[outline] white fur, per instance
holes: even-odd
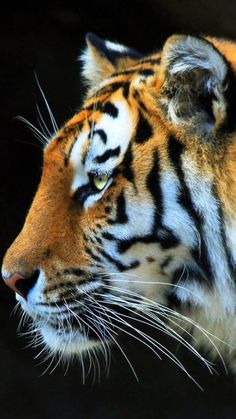
[[[98,129],[103,129],[107,136],[107,145],[103,144],[99,137],[95,135],[91,141],[89,151],[86,159],[85,166],[86,170],[90,172],[96,171],[107,172],[107,173],[112,172],[115,166],[119,164],[122,159],[125,152],[129,144],[132,135],[133,125],[129,110],[124,102],[120,101],[113,104],[118,108],[118,118],[113,118],[107,114],[102,115],[100,121],[94,125],[94,131]],[[119,156],[111,158],[105,162],[100,164],[93,161],[97,156],[103,154],[106,150],[111,149],[115,149],[116,147],[120,147],[121,151]]]
[[[206,42],[190,36],[187,36],[186,39],[175,42],[168,52],[167,61],[171,63],[174,59],[174,65],[170,67],[170,73],[174,75],[178,73],[182,73],[190,71],[194,69],[201,69],[209,71],[209,78],[206,85],[207,90],[209,90],[211,86],[211,80],[210,78],[214,77],[218,83],[222,83],[224,79],[227,69],[223,59],[220,55],[211,45],[206,43]]]
[[[119,239],[126,239],[134,236],[138,236],[142,237],[144,232],[147,234],[151,233],[152,229],[154,214],[155,209],[151,202],[146,202],[146,198],[145,200],[143,196],[142,199],[132,199],[131,203],[128,198],[126,200],[126,211],[129,217],[129,221],[123,225],[115,225],[109,227],[109,232]],[[139,220],[142,219],[142,223],[138,223],[137,220]]]
[[[102,71],[97,62],[94,58],[94,56],[90,48],[86,48],[83,52],[80,57],[80,59],[82,63],[82,68],[81,72],[83,77],[90,82],[94,83],[94,85],[98,85],[101,80],[101,75]]]
[[[58,352],[63,354],[63,356],[76,354],[93,349],[95,347],[99,346],[99,343],[100,342],[88,339],[82,334],[79,331],[67,333],[58,333],[51,327],[45,324],[41,329],[40,332],[42,335],[44,341],[53,353]]]
[[[227,243],[231,251],[232,257],[232,262],[235,266],[236,262],[236,219],[232,220],[229,220],[224,224],[226,237]]]
[[[82,158],[81,154],[84,146],[85,146],[88,141],[89,132],[90,131],[86,130],[80,134],[75,142],[75,143],[71,152],[70,162],[74,168],[75,173],[71,187],[72,192],[75,192],[76,190],[77,189],[83,185],[87,184],[89,182],[89,178],[87,174],[84,169],[84,167],[82,164]]]
[[[188,247],[194,247],[195,244],[199,245],[199,237],[197,232],[186,210],[179,204],[177,200],[179,195],[179,182],[175,174],[169,170],[167,172],[163,172],[161,176],[161,184],[163,195],[163,204],[164,208],[163,215],[163,224],[168,227],[172,229],[175,234],[181,239],[182,243]],[[183,233],[183,224],[184,226],[184,236]]]
[[[108,50],[109,49],[120,53],[124,53],[128,51],[128,48],[125,46],[121,44],[112,42],[107,40],[106,39],[105,44]]]
[[[224,248],[221,235],[219,218],[218,213],[218,204],[212,194],[212,179],[205,174],[201,176],[198,171],[196,166],[191,159],[185,156],[183,160],[183,167],[186,174],[187,172],[186,181],[189,187],[194,204],[198,212],[202,215],[203,221],[202,225],[203,235],[208,251],[214,277],[215,285],[221,297],[222,310],[224,310],[233,312],[235,308],[235,302],[234,287],[228,267],[226,254]]]

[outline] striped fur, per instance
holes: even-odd
[[[87,97],[80,111],[61,128],[45,148],[42,179],[23,228],[5,256],[2,273],[6,280],[16,272],[28,278],[38,269],[38,278],[26,299],[18,296],[23,309],[34,319],[45,342],[51,350],[70,355],[108,346],[114,341],[115,332],[121,332],[125,326],[134,333],[128,318],[131,312],[134,323],[142,313],[150,324],[151,314],[155,307],[155,320],[160,327],[162,316],[167,316],[166,332],[171,325],[171,314],[176,317],[172,337],[181,336],[182,329],[191,329],[196,347],[204,346],[216,356],[218,347],[232,368],[236,368],[234,356],[236,345],[235,297],[236,227],[236,174],[235,91],[236,46],[228,41],[210,38],[198,38],[187,36],[174,36],[168,39],[161,52],[143,57],[138,52],[126,47],[102,40],[90,34],[87,48],[83,54],[83,75],[89,87]],[[107,182],[101,190],[96,188],[93,177],[106,176]]]

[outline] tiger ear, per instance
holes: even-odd
[[[92,33],[87,33],[86,38],[87,45],[81,57],[82,65],[82,75],[90,88],[97,87],[99,83],[108,77],[114,72],[124,70],[139,60],[143,55],[135,50],[120,44],[101,39]]]
[[[161,64],[160,84],[161,83],[158,97],[158,101],[165,115],[174,126],[182,129],[187,134],[200,136],[206,138],[212,136],[220,127],[224,127],[230,124],[229,105],[229,90],[232,90],[232,72],[223,55],[215,48],[213,44],[204,39],[191,36],[181,35],[174,35],[168,39],[163,49]]]

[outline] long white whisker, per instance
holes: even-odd
[[[211,336],[216,339],[223,343],[228,344],[206,330],[200,325],[196,322],[189,318],[161,304],[157,303],[142,296],[132,291],[121,288],[105,285],[103,286],[114,291],[118,291],[120,293],[124,293],[130,295],[134,297],[142,300],[142,304],[146,304],[146,306],[153,309],[158,310],[158,312],[163,311],[168,313],[168,315],[172,315],[176,318],[183,320],[189,324],[190,324],[196,327],[208,340],[211,343],[219,357],[226,372],[227,372],[227,368],[224,360],[222,355],[214,342],[211,338],[210,336]]]
[[[160,310],[171,313],[172,315],[181,319],[194,326],[200,330],[205,332],[206,334],[211,336],[222,343],[228,346],[230,346],[230,344],[222,340],[218,337],[214,335],[210,332],[205,329],[199,324],[192,319],[184,315],[179,312],[175,311],[168,307],[158,302],[156,302],[145,297],[133,291],[123,288],[114,287],[106,285],[103,286],[115,291],[122,293],[128,294],[132,297],[136,298],[136,302],[137,304],[137,299],[142,301],[142,305],[143,303],[151,309]]]
[[[134,376],[138,383],[139,381],[139,380],[135,370],[131,362],[127,356],[124,350],[118,342],[113,335],[109,330],[112,330],[113,333],[113,331],[108,325],[107,328],[107,332],[110,337],[115,344],[121,352],[128,364],[131,370],[134,375]],[[104,321],[114,328],[114,325],[109,321],[104,319],[100,319],[102,318],[98,316],[99,319]],[[98,311],[102,310],[98,307],[96,307],[100,310]]]
[[[44,101],[49,114],[53,129],[54,134],[58,131],[58,127],[55,119],[48,102],[42,88],[40,84],[37,76],[35,72],[35,78],[39,89]]]
[[[47,144],[48,140],[48,138],[36,127],[28,120],[25,118],[21,116],[17,116],[16,118],[22,122],[29,126],[29,127],[33,132],[35,135],[44,146]]]
[[[192,295],[198,297],[198,294],[191,290],[181,285],[170,283],[162,281],[158,281],[154,280],[150,281],[151,280],[144,281],[136,280],[132,280],[128,279],[128,282],[131,283],[147,284],[148,285],[152,284],[153,285],[162,285],[180,289],[184,290],[188,292]],[[106,281],[111,282],[120,282],[127,283],[127,279],[114,279],[110,278]],[[124,275],[127,275],[137,277],[137,275],[125,273]],[[110,273],[108,276],[111,275]],[[121,273],[120,273],[118,274],[123,274]],[[118,275],[116,274],[115,274],[113,275]]]
[[[42,130],[44,133],[44,135],[49,137],[50,139],[52,135],[47,126],[44,120],[41,112],[39,107],[37,103],[36,104],[37,109],[39,116],[40,120],[39,123],[41,120],[42,125],[41,126]]]
[[[195,380],[186,369],[184,366],[178,359],[169,349],[165,347],[159,342],[158,342],[143,332],[133,326],[128,322],[123,319],[116,313],[108,308],[107,308],[111,314],[114,320],[119,322],[130,328],[140,335],[149,342],[174,363],[183,370],[190,379],[202,390],[201,386]],[[115,324],[113,326],[117,328],[126,333],[128,332]],[[148,347],[152,350],[154,349],[150,346]],[[144,344],[143,340],[141,342]],[[137,336],[132,336],[135,337]]]
[[[137,322],[137,321],[157,329],[163,332],[179,342],[181,344],[188,349],[203,362],[204,362],[206,366],[212,374],[212,367],[210,366],[210,362],[205,359],[195,348],[180,335],[167,324],[162,321],[157,316],[153,316],[145,310],[140,309],[145,316],[138,311],[135,312],[135,315],[142,319],[141,320],[136,317],[126,315],[122,313],[122,316],[129,318]],[[119,299],[115,299],[115,301],[111,301],[108,299],[109,304],[117,305],[117,303],[121,303],[129,312],[134,312],[130,309],[135,307],[132,303],[131,307],[128,307],[125,300]],[[153,319],[154,320],[150,320],[150,318]],[[99,296],[103,297],[102,295]]]

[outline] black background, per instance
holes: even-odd
[[[79,107],[83,93],[83,88],[79,75],[78,53],[84,45],[85,32],[91,31],[102,37],[127,44],[143,52],[149,52],[160,47],[168,36],[175,32],[217,35],[236,39],[236,2],[218,0],[179,0],[93,1],[75,2],[51,2],[46,7],[40,6],[41,2],[18,2],[18,5],[6,4],[0,18],[0,98],[1,102],[0,161],[0,258],[4,255],[7,248],[20,230],[40,177],[41,167],[41,146],[26,126],[17,120],[15,116],[20,115],[37,124],[37,101],[43,114],[47,117],[34,76],[36,72],[59,125],[63,124]],[[14,297],[2,282],[0,288],[0,320],[1,324],[0,347],[0,419],[23,418],[101,419],[138,418],[236,418],[236,389],[233,385],[233,380],[222,371],[220,376],[211,376],[203,366],[187,353],[179,349],[178,356],[204,389],[204,393],[185,375],[167,360],[159,361],[150,352],[134,342],[124,341],[124,346],[139,376],[140,384],[136,382],[127,364],[118,350],[114,349],[110,377],[102,376],[100,385],[94,384],[90,378],[85,386],[81,381],[81,368],[75,362],[64,377],[64,369],[59,367],[51,375],[47,373],[40,377],[47,365],[37,366],[38,360],[33,359],[38,352],[31,348],[23,350],[27,343],[26,339],[16,337],[17,319],[10,314],[14,305]]]

